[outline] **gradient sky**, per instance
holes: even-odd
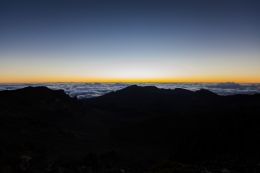
[[[22,0],[17,1],[9,0],[0,0],[0,82],[6,83],[15,82],[104,82],[122,82],[126,81],[141,82],[153,81],[168,82],[260,82],[260,2],[251,0],[173,0],[169,1],[163,0],[129,0],[107,1],[95,0]]]

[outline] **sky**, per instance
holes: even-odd
[[[0,0],[0,83],[33,82],[227,82],[260,83],[260,3],[256,0],[164,0],[104,0],[16,0]]]

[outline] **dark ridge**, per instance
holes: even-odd
[[[50,100],[59,98],[62,99],[69,99],[69,96],[62,90],[52,90],[46,87],[27,87],[19,89],[15,90],[11,90],[1,91],[0,92],[1,97],[5,97],[5,99],[13,99],[17,100],[18,99],[21,101],[28,101],[28,99],[36,100],[34,101],[41,100]]]
[[[19,89],[15,90],[12,90],[0,91],[0,103],[1,107],[11,112],[21,111],[20,115],[21,114],[27,115],[26,114],[26,112],[30,111],[29,115],[28,116],[32,114],[32,113],[40,115],[44,114],[40,111],[51,111],[53,112],[45,115],[48,116],[56,111],[60,111],[63,112],[68,111],[73,108],[76,107],[78,101],[76,99],[72,98],[68,95],[62,90],[53,90],[46,87],[26,87],[24,88]]]
[[[154,94],[159,92],[161,91],[163,91],[158,88],[154,86],[142,86],[133,85],[129,86],[120,90],[114,92],[114,93],[119,95],[124,94],[128,95],[129,94],[139,95],[140,94]]]
[[[102,96],[94,98],[86,99],[89,100],[102,100],[108,98],[112,98],[116,99],[116,98],[120,99],[124,98],[128,100],[134,99],[139,100],[143,100],[151,98],[156,99],[154,98],[163,97],[171,97],[180,98],[184,97],[205,96],[216,96],[218,95],[210,91],[203,89],[195,92],[188,90],[180,88],[172,89],[161,89],[154,86],[142,86],[132,85],[123,89],[113,92],[111,92]]]
[[[196,93],[200,95],[207,96],[216,96],[218,95],[208,90],[204,89],[199,90],[195,92],[188,90],[180,88],[170,89],[164,89],[158,88],[154,86],[142,86],[132,85],[123,89],[113,92],[107,94],[104,96],[109,95],[128,95],[132,94],[137,96],[141,94],[141,95],[148,94],[167,94],[178,96],[183,96],[192,95]]]
[[[149,172],[149,168],[154,168],[155,172],[202,172],[223,172],[223,170],[231,170],[228,172],[259,172],[260,154],[260,94],[248,95],[219,96],[213,92],[203,89],[196,91],[191,91],[178,88],[173,90],[167,89],[161,89],[151,86],[142,87],[134,85],[102,96],[81,101],[70,97],[63,90],[54,90],[44,87],[29,87],[17,90],[7,91],[0,91],[0,172],[28,172],[62,172],[58,170],[66,172],[123,172]]]
[[[218,95],[207,90],[202,90],[194,92],[184,89],[179,88],[173,89],[162,89],[152,86],[141,86],[133,85],[120,90],[109,93],[99,97],[87,99],[86,102],[104,108],[121,110],[122,109],[132,110],[149,111],[163,111],[165,112],[174,111],[177,109],[182,109],[188,107],[192,104],[193,105],[197,103],[201,104],[206,101],[217,101]],[[206,97],[209,99],[201,99],[201,97]]]
[[[144,93],[151,94],[157,94],[155,93],[162,94],[181,94],[185,95],[186,94],[190,94],[194,92],[185,89],[179,88],[173,89],[164,89],[158,88],[154,86],[144,86],[132,85],[117,91],[114,93],[126,94],[130,93],[135,94],[146,94]]]
[[[206,89],[201,89],[195,92],[196,93],[200,95],[207,96],[219,96],[217,94],[213,92]]]

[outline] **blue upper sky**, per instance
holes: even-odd
[[[259,1],[241,0],[174,0],[170,1],[160,0],[138,0],[120,0],[116,1],[110,0],[103,1],[99,0],[26,0],[20,1],[0,0],[0,82],[47,81],[184,81],[227,81],[250,82],[260,82],[260,53],[259,48],[260,40],[260,5]]]

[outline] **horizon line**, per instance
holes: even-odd
[[[246,84],[260,84],[260,82],[245,82],[227,81],[36,81],[20,81],[22,82],[18,81],[20,82],[0,82],[0,85],[5,84],[36,84],[53,83],[229,83]]]

